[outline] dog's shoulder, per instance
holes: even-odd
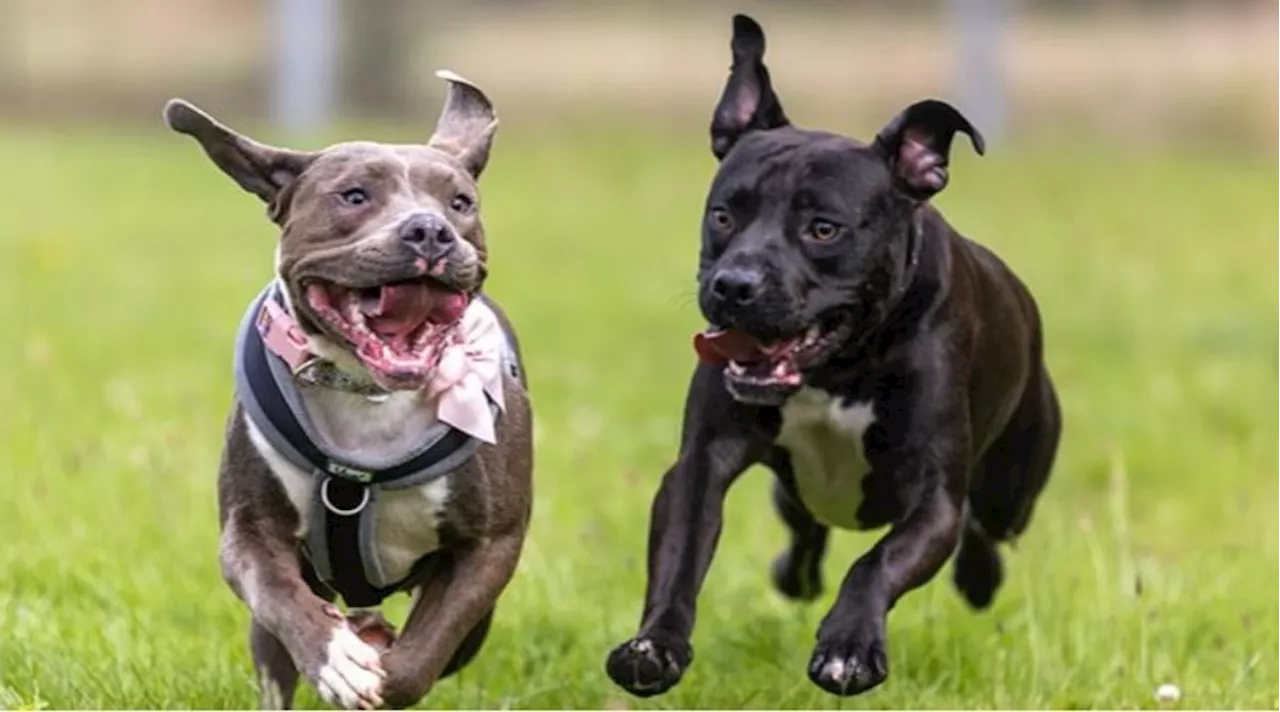
[[[275,476],[275,468],[257,441],[261,434],[256,434],[243,406],[236,400],[226,425],[226,439],[219,465],[218,496],[220,522],[225,525],[227,517],[235,510],[253,510],[258,516],[264,516],[296,529],[299,523],[299,513],[293,504],[285,481]]]

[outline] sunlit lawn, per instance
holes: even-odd
[[[531,539],[482,656],[458,678],[445,681],[424,707],[1145,707],[1161,682],[1181,686],[1184,706],[1276,707],[1277,701],[1277,176],[1274,163],[1160,155],[1120,155],[1088,142],[1058,146],[998,146],[982,161],[959,149],[951,186],[938,201],[954,225],[1000,252],[1034,289],[1047,322],[1048,356],[1067,414],[1064,449],[1030,532],[1007,557],[1008,580],[992,612],[975,616],[962,605],[946,575],[901,602],[890,619],[890,681],[869,695],[840,702],[809,684],[805,672],[814,632],[831,596],[805,609],[782,602],[767,585],[766,565],[784,538],[768,506],[766,473],[747,477],[732,495],[721,549],[700,601],[695,665],[667,696],[640,702],[615,689],[602,672],[605,652],[631,634],[640,614],[648,504],[660,474],[673,456],[697,313],[691,297],[699,209],[713,164],[701,129],[680,136],[626,131],[535,136],[504,129],[482,187],[492,258],[491,288],[520,327],[537,411],[537,501]],[[257,704],[246,644],[247,613],[219,579],[213,475],[231,389],[230,346],[237,318],[270,273],[274,238],[260,206],[214,171],[192,143],[157,129],[147,136],[0,131],[0,449],[0,707],[248,707]],[[841,535],[828,561],[827,580],[836,580],[873,536]],[[308,689],[299,704],[319,704]]]

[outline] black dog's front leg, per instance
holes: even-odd
[[[757,458],[760,448],[742,425],[751,417],[724,394],[719,371],[700,368],[693,381],[685,416],[685,429],[680,457],[665,475],[652,505],[648,551],[648,580],[642,619],[637,636],[611,651],[605,668],[612,681],[637,696],[645,697],[661,694],[677,683],[692,660],[691,637],[695,621],[697,596],[710,565],[721,532],[723,503],[729,486]]]
[[[887,646],[885,640],[885,621],[887,614],[901,596],[931,579],[947,560],[959,540],[964,516],[962,496],[941,484],[929,486],[915,508],[853,565],[842,583],[837,600],[819,628],[816,647],[809,666],[809,676],[814,683],[830,693],[843,696],[859,694],[883,682],[888,674]]]

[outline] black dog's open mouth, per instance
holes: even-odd
[[[849,337],[852,327],[851,322],[842,314],[832,314],[818,320],[800,334],[767,343],[743,331],[712,326],[694,337],[695,350],[703,361],[724,366],[726,379],[738,393],[767,391],[784,396],[798,389],[802,384],[802,371],[822,362]]]
[[[434,373],[445,349],[456,336],[461,319],[470,301],[470,294],[450,289],[428,277],[387,283],[375,287],[353,288],[322,280],[308,282],[304,289],[307,304],[318,319],[346,340],[355,355],[380,385],[393,390],[416,390],[424,387]]]

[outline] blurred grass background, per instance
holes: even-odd
[[[648,502],[674,451],[697,314],[692,297],[697,218],[713,167],[705,127],[727,69],[728,13],[751,9],[770,32],[770,69],[789,114],[799,123],[868,135],[902,105],[927,94],[954,98],[956,68],[945,14],[937,3],[750,3],[678,9],[676,3],[408,2],[392,85],[355,102],[370,73],[344,77],[341,122],[316,136],[289,135],[268,123],[265,76],[272,49],[264,2],[5,0],[0,49],[0,451],[0,708],[243,708],[256,704],[245,642],[246,614],[217,574],[214,473],[230,391],[230,346],[238,316],[270,274],[274,235],[259,205],[217,173],[190,141],[164,131],[157,116],[163,98],[181,94],[262,137],[309,147],[340,138],[426,139],[439,107],[434,68],[448,66],[483,85],[504,120],[482,189],[493,256],[491,288],[520,326],[537,409],[537,503],[530,541],[482,657],[423,701],[430,708],[776,708],[1151,707],[1159,683],[1179,684],[1183,707],[1279,707],[1277,660],[1277,291],[1275,7],[1253,3],[1016,4],[1001,50],[1009,101],[1008,134],[981,160],[957,146],[952,184],[937,201],[954,226],[998,251],[1035,291],[1045,315],[1049,358],[1068,418],[1064,449],[1030,532],[1007,557],[1008,581],[993,611],[977,617],[965,610],[945,576],[904,600],[890,618],[891,680],[872,694],[843,702],[817,691],[804,676],[814,630],[831,598],[805,608],[784,604],[769,590],[765,568],[784,536],[769,509],[764,472],[746,478],[731,495],[722,545],[700,603],[695,666],[668,696],[638,702],[613,688],[601,670],[606,651],[632,633],[640,611]],[[875,535],[839,535],[825,571],[832,585]],[[342,71],[372,61],[346,32]],[[345,3],[342,29],[363,27],[359,3]]]

